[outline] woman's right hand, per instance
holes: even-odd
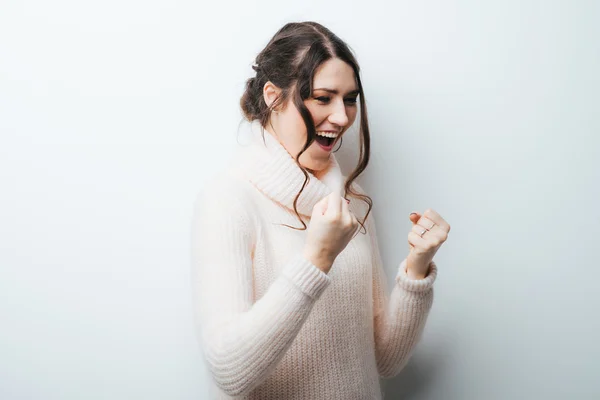
[[[359,225],[357,219],[349,210],[348,202],[338,194],[334,192],[320,201],[313,207],[311,219],[307,232],[307,236],[304,251],[304,257],[324,272],[328,273],[335,259],[338,255],[347,245],[354,235]]]

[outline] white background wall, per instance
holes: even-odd
[[[440,267],[434,306],[423,339],[410,363],[398,378],[385,382],[389,399],[600,399],[598,368],[600,349],[598,242],[600,238],[600,119],[600,27],[600,3],[591,1],[526,1],[318,2],[220,2],[107,0],[91,2],[3,0],[0,11],[0,399],[200,399],[206,395],[206,378],[193,333],[189,281],[189,228],[193,198],[204,181],[227,160],[241,116],[237,103],[254,57],[280,26],[289,21],[315,20],[329,27],[353,47],[361,64],[372,126],[372,162],[360,181],[373,196],[382,252],[390,280],[407,251],[408,213],[433,207],[452,224],[451,236],[435,257]],[[346,173],[355,164],[351,139],[337,155]]]

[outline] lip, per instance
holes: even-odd
[[[341,136],[341,132],[340,130],[332,129],[316,129],[316,132],[321,132],[332,133],[337,134],[337,136],[330,146],[323,146],[320,144],[315,140],[315,141],[320,148],[326,152],[331,152]]]
[[[327,152],[331,152],[336,142],[335,140],[330,146],[324,146],[319,143],[315,141],[319,147],[323,150]]]
[[[327,152],[331,152],[341,136],[340,134],[339,136],[335,138],[335,139],[330,146],[324,146],[319,143],[315,139],[315,143],[323,150]],[[324,131],[322,132],[326,132],[328,131]],[[333,133],[335,133],[334,131]]]

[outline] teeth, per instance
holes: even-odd
[[[318,135],[330,138],[335,138],[339,135],[337,133],[333,133],[320,131],[317,131],[317,133]]]

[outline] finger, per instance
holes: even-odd
[[[350,215],[349,206],[348,202],[344,199],[342,197],[342,201],[340,202],[341,206],[341,215],[348,220],[351,220]]]
[[[447,233],[450,231],[450,225],[441,216],[441,215],[434,210],[430,208],[429,208],[424,212],[424,216],[425,216],[432,221],[441,228]]]
[[[445,228],[441,227],[426,217],[422,217],[419,221],[418,225],[414,226],[421,227],[429,231],[423,235],[433,236],[437,238],[441,238],[444,241],[447,236],[447,232]]]
[[[351,212],[350,212],[352,220],[353,225],[355,228],[353,232],[353,236],[360,230],[361,226],[356,216]]]
[[[344,200],[346,199],[342,199],[341,206],[341,218],[344,224],[347,224],[352,226],[355,228],[354,222],[355,220],[353,213],[349,210],[349,204]]]
[[[435,222],[428,218],[424,216],[423,216],[418,220],[417,225],[418,225],[429,231],[437,227],[439,229],[435,223]]]
[[[425,240],[421,238],[419,234],[414,232],[415,231],[410,231],[408,235],[408,240],[409,244],[413,247],[420,247],[425,248],[427,244]]]
[[[353,225],[357,228],[361,226],[359,223],[358,218],[352,213],[350,213],[351,215]]]
[[[428,237],[432,235],[432,232],[427,230],[427,229],[419,224],[414,224],[411,230],[411,231],[417,234],[422,237],[428,236]]]
[[[427,247],[437,246],[446,239],[444,237],[446,234],[442,230],[438,228],[434,230],[428,231],[420,225],[414,225],[411,231],[423,239]]]
[[[324,215],[328,207],[328,201],[329,201],[328,197],[325,197],[316,203],[313,209],[313,216],[317,213],[321,214],[319,215]]]
[[[339,216],[341,212],[341,204],[343,200],[342,199],[340,195],[334,192],[332,192],[328,197],[328,201],[327,206],[326,215],[335,216]]]

